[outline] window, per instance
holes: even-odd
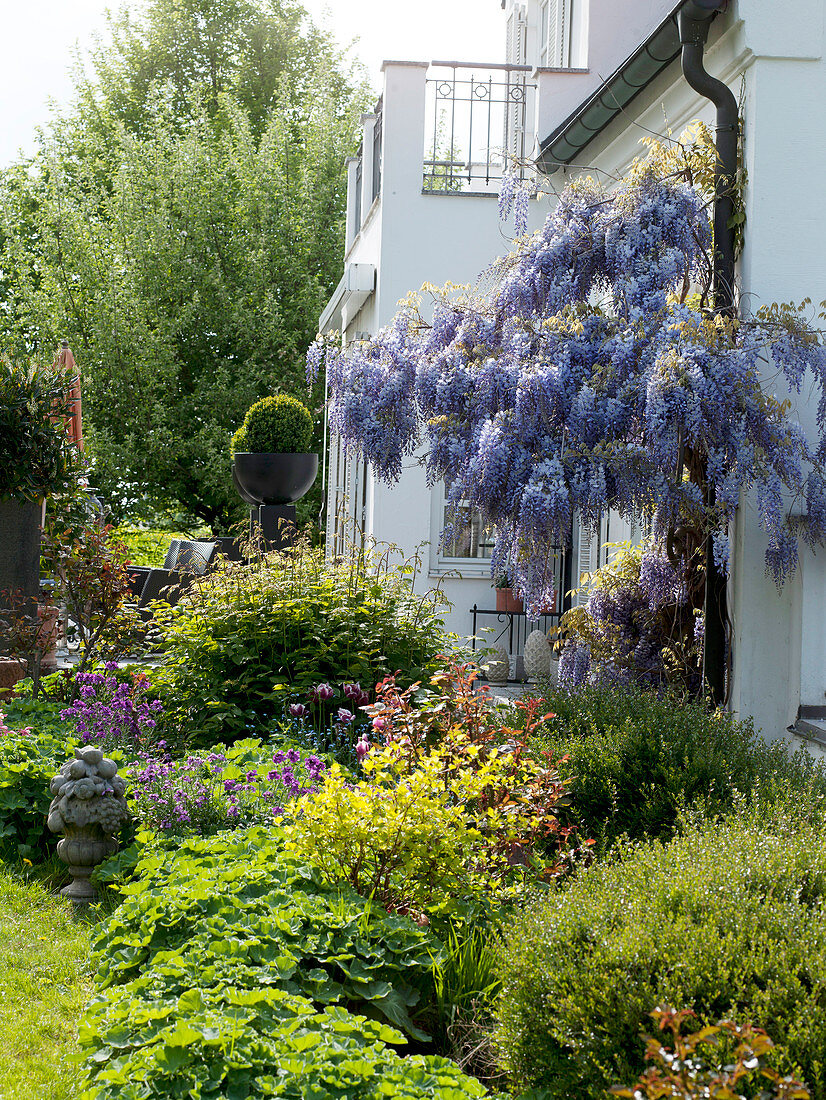
[[[452,523],[452,529],[450,541],[444,544],[441,554],[442,558],[477,559],[490,559],[494,545],[490,529],[483,526],[482,516],[479,510],[466,505],[460,505],[457,510],[445,504],[443,511],[443,531]]]
[[[540,8],[540,67],[569,68],[572,64],[573,11],[574,0],[542,0]]]
[[[481,514],[478,509],[462,503],[456,508],[447,503],[447,490],[443,484],[433,489],[431,555],[431,568],[436,571],[455,569],[471,575],[487,576],[494,543],[492,530],[484,525]],[[451,527],[449,540],[441,545],[441,535]]]

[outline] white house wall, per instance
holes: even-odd
[[[753,309],[768,302],[826,298],[826,219],[823,215],[822,182],[826,175],[826,68],[823,57],[825,0],[801,0],[793,5],[779,5],[771,0],[734,0],[727,13],[713,21],[705,65],[742,97],[745,125],[745,156],[748,171],[746,245],[738,267],[744,302]],[[371,331],[391,318],[400,299],[423,282],[470,281],[509,245],[498,224],[492,197],[422,194],[425,67],[394,63],[385,68],[383,185],[381,199],[348,253],[348,260],[376,265],[377,291],[357,317],[347,317],[348,332]],[[730,610],[734,625],[733,710],[743,716],[752,716],[768,738],[784,733],[801,706],[826,703],[826,557],[801,550],[801,569],[780,593],[764,573],[765,536],[757,527],[753,503],[744,499],[733,534]],[[669,0],[589,0],[586,71],[537,73],[542,91],[538,104],[539,138],[547,137],[634,51],[676,6]],[[695,117],[714,127],[714,106],[689,89],[675,61],[616,118],[579,158],[590,169],[616,179],[640,152],[639,139],[647,133],[662,134],[670,126],[675,136]],[[435,537],[432,501],[421,470],[411,463],[395,489],[370,482],[367,504],[367,530],[380,539],[400,543],[406,551]],[[489,580],[469,577],[444,583],[456,609],[448,624],[460,634],[469,630],[468,607],[490,604]],[[802,423],[810,429],[817,396],[807,392],[795,400]],[[537,0],[527,4],[529,50],[536,41]],[[555,173],[551,183],[560,190],[579,170]],[[548,209],[534,203],[531,217],[537,226]],[[468,568],[485,571],[477,561]]]
[[[497,256],[507,252],[509,245],[506,229],[499,221],[495,194],[426,194],[422,192],[425,139],[425,85],[427,66],[420,63],[391,62],[384,65],[382,183],[380,200],[374,203],[347,254],[348,263],[374,263],[377,273],[375,293],[354,316],[344,310],[343,322],[349,339],[359,332],[374,332],[391,320],[401,299],[424,284],[473,283]],[[396,544],[407,558],[418,551],[424,564],[417,583],[420,590],[439,584],[453,606],[446,619],[446,630],[465,637],[471,632],[471,606],[491,607],[493,599],[489,568],[485,560],[469,560],[462,565],[462,577],[455,576],[455,569],[439,568],[436,544],[441,531],[431,489],[427,487],[423,468],[412,458],[406,462],[399,484],[390,487],[372,477],[368,479],[364,533],[380,542]],[[531,229],[538,226],[545,212],[533,203]],[[423,315],[430,316],[429,304],[423,303]]]

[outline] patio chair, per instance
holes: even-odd
[[[214,542],[179,540],[173,539],[162,568],[150,568],[141,584],[138,603],[139,609],[147,609],[152,600],[162,599],[174,606],[187,586],[191,577],[205,574],[213,563],[218,545]]]

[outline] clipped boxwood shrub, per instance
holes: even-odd
[[[485,1095],[484,1088],[443,1057],[403,1057],[394,1049],[406,1046],[404,1031],[417,1035],[409,1013],[429,979],[432,957],[439,958],[439,942],[407,918],[389,915],[346,888],[331,887],[283,851],[280,831],[261,828],[144,852],[138,867],[138,880],[124,889],[127,897],[102,928],[96,946],[98,992],[79,1028],[79,1041],[86,1058],[82,1097],[97,1100],[206,1095],[233,1098],[272,1096],[320,1100],[388,1096],[421,1100],[452,1100]]]
[[[231,442],[232,455],[238,452],[279,453],[304,453],[310,451],[313,429],[312,415],[305,405],[296,399],[287,395],[282,394],[263,398],[252,405],[246,414],[243,424],[233,436]]]
[[[729,714],[710,711],[705,705],[673,697],[662,697],[641,688],[607,688],[588,686],[572,691],[558,689],[545,692],[546,708],[557,716],[543,727],[542,746],[569,760],[559,768],[568,778],[573,814],[584,836],[595,839],[597,851],[603,851],[624,834],[632,839],[665,838],[672,836],[681,811],[691,806],[708,817],[729,813],[737,799],[767,803],[812,789],[826,793],[826,771],[803,750],[790,758],[786,741],[767,744],[754,730],[751,721],[739,722]]]
[[[499,1001],[497,1039],[505,1065],[518,1087],[536,1086],[548,1100],[603,1100],[610,1084],[635,1079],[643,1069],[642,1032],[650,1030],[650,1012],[659,1005],[694,1008],[704,1024],[724,1017],[761,1026],[786,1051],[778,1068],[806,1080],[815,1100],[826,1099],[826,851],[822,802],[807,822],[800,813],[771,822],[758,812],[715,826],[693,827],[667,845],[652,843],[587,869],[566,887],[521,913],[508,930],[502,954],[502,993]]]
[[[281,715],[287,695],[306,692],[315,684],[357,682],[370,689],[384,676],[398,670],[407,684],[421,678],[444,643],[437,593],[415,596],[404,571],[381,567],[360,554],[338,562],[325,561],[323,552],[302,548],[294,554],[274,555],[246,566],[229,566],[194,583],[177,607],[169,612],[164,631],[164,662],[152,678],[167,703],[167,714],[194,732],[194,743],[205,747],[220,739],[229,743]]]

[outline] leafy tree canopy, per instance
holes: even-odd
[[[229,438],[254,400],[276,391],[306,394],[301,363],[324,303],[340,274],[346,188],[344,165],[365,99],[364,89],[294,0],[155,0],[139,20],[125,13],[112,21],[112,40],[94,53],[94,77],[78,75],[76,104],[66,116],[55,118],[32,161],[11,167],[0,178],[0,333],[13,350],[50,349],[65,335],[73,347],[83,375],[84,408],[97,485],[115,505],[175,510],[219,528],[242,510],[229,478]]]
[[[104,102],[108,111],[135,132],[151,131],[156,97],[163,95],[179,120],[188,121],[191,116],[191,94],[200,88],[211,113],[218,112],[221,92],[232,92],[257,134],[263,129],[273,106],[287,111],[293,105],[297,121],[302,117],[302,99],[317,92],[319,62],[328,69],[327,78],[338,84],[339,98],[347,102],[348,79],[329,35],[313,26],[301,4],[292,0],[151,0],[144,15],[137,17],[126,8],[109,19],[110,39],[92,52],[92,80],[79,77],[79,90],[97,103]]]

